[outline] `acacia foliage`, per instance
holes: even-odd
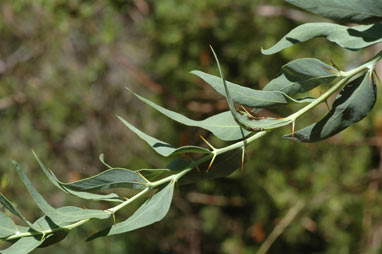
[[[199,71],[195,73],[226,97],[231,110],[219,116],[213,116],[203,121],[193,121],[177,113],[166,109],[138,95],[137,97],[162,113],[178,122],[207,129],[223,140],[239,140],[251,134],[258,133],[295,122],[296,118],[291,117],[284,119],[273,118],[265,119],[258,119],[245,111],[237,113],[232,103],[260,108],[265,108],[279,104],[305,103],[310,104],[324,97],[314,98],[294,98],[289,95],[299,94],[300,90],[285,91],[287,87],[271,88],[271,83],[263,90],[246,89],[241,86],[235,86],[230,82],[226,87],[221,77],[217,76],[213,77]],[[313,142],[318,135],[320,139],[329,137],[365,117],[371,109],[375,102],[375,90],[374,79],[372,72],[375,65],[375,58],[360,67],[355,68],[356,72],[344,73],[332,67],[322,68],[328,73],[316,74],[314,68],[303,72],[298,68],[291,68],[293,75],[288,71],[281,72],[280,77],[288,79],[288,74],[292,77],[285,85],[302,86],[304,92],[336,79],[345,80],[337,89],[343,89],[333,104],[332,111],[324,119],[329,118],[333,121],[324,120],[331,132],[324,135],[322,120],[314,124],[318,130],[312,134],[305,134],[305,138],[301,138],[300,134],[304,129],[295,133],[296,140]],[[97,218],[101,219],[115,215],[106,210],[94,211],[71,207],[55,209],[45,202],[31,184],[21,168],[17,166],[18,171],[33,198],[45,214],[37,224],[31,224],[29,230],[34,234],[44,236],[38,240],[40,244],[54,238],[58,241],[63,238],[57,236],[70,230],[72,226],[64,223]],[[141,226],[145,226],[161,219],[167,211],[172,197],[173,185],[181,175],[179,171],[192,169],[196,166],[189,161],[183,162],[176,167],[151,170],[141,170],[150,172],[157,171],[161,173],[167,172],[168,184],[138,209],[135,214],[124,222],[111,226],[110,230],[102,231],[111,234],[115,232],[122,233]],[[66,184],[58,181],[51,171],[47,170],[56,186],[65,186],[66,190],[75,191],[85,196],[95,195],[85,191],[110,188],[118,186],[141,189],[161,187],[163,183],[150,181],[134,171],[126,169],[111,168],[108,172],[112,177],[108,178],[106,173],[71,183]],[[172,152],[165,152],[166,156],[190,152],[206,154],[215,159],[215,149],[209,151],[202,147],[192,146],[176,148],[139,131],[141,137],[157,151],[162,148]],[[25,237],[7,251],[25,247],[27,252],[38,244],[35,238],[31,244],[32,237]],[[225,158],[227,154],[223,153],[217,155],[216,162],[210,170],[209,177],[213,177],[223,171],[222,166],[215,168],[219,159]],[[140,212],[145,219],[133,227],[128,226],[121,230],[113,230],[113,228],[122,228],[126,225],[131,225],[130,221],[140,216]],[[11,212],[17,209],[4,197],[3,204]],[[116,177],[117,172],[127,179],[120,185],[120,177]],[[319,60],[307,60],[302,65],[307,66]],[[138,130],[126,121],[124,123],[138,134]],[[99,178],[104,185],[93,187]],[[153,209],[158,209],[164,212],[152,214]],[[288,70],[294,63],[284,66],[283,70]],[[38,223],[45,228],[44,232],[37,228]],[[229,169],[234,170],[236,166],[224,165]],[[378,43],[381,38],[374,38],[373,43]],[[349,80],[357,75],[361,75],[359,79]],[[126,202],[120,197],[116,197],[121,203]],[[6,228],[14,233],[17,228]],[[5,225],[9,225],[9,220],[4,218]],[[309,37],[322,36],[322,32]],[[74,213],[78,216],[74,219],[70,219]],[[222,132],[216,131],[221,129],[229,129]],[[281,102],[272,98],[281,98]],[[325,64],[317,62],[321,67]],[[365,107],[357,107],[357,105],[365,105]],[[206,164],[201,170],[207,169]],[[313,79],[307,79],[306,74]],[[183,177],[187,181],[187,174]],[[49,223],[42,223],[45,219]],[[45,237],[45,230],[49,231]],[[248,98],[251,93],[255,95]],[[65,216],[59,216],[62,212]],[[365,47],[362,43],[360,48]],[[176,160],[173,165],[180,161]],[[201,165],[206,162],[202,160]],[[149,216],[145,217],[148,211]],[[311,89],[306,89],[306,85]],[[108,201],[112,200],[102,199]]]

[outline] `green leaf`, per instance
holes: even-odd
[[[131,170],[120,168],[113,168],[102,172],[94,176],[69,183],[64,183],[63,186],[72,190],[85,191],[103,190],[113,188],[121,188],[142,189],[146,188],[147,180],[140,175],[136,172]]]
[[[47,202],[35,188],[25,174],[17,162],[13,161],[13,165],[14,164],[21,179],[28,190],[32,198],[39,208],[57,224],[64,222],[73,222],[85,219],[95,218],[102,219],[108,218],[111,214],[107,212],[100,210],[88,209],[84,209],[76,207],[69,206],[56,209],[49,205]]]
[[[131,93],[135,95],[138,99],[152,107],[168,117],[173,120],[185,125],[190,126],[199,127],[207,130],[213,133],[217,137],[222,140],[231,141],[241,139],[247,136],[250,132],[242,128],[235,120],[229,110],[228,111],[212,116],[204,120],[200,121],[193,120],[173,111],[171,111],[160,106],[143,97],[142,97],[128,89]]]
[[[257,90],[235,84],[226,80],[227,87],[229,91],[230,96],[235,103],[246,106],[251,107],[263,108],[282,104],[295,103],[302,103],[309,102],[311,101],[293,99],[283,92],[277,91],[269,91]],[[216,76],[199,71],[192,71],[191,73],[197,76],[202,79],[212,87],[219,93],[225,97],[225,92],[223,83],[221,78]]]
[[[101,236],[106,236],[124,233],[140,228],[147,226],[159,221],[164,218],[168,211],[172,200],[174,187],[174,182],[171,181],[168,185],[156,193],[135,211],[134,214],[124,221],[116,224],[91,236],[88,240],[91,240]]]
[[[4,238],[17,233],[19,231],[12,219],[7,216],[3,213],[0,212],[0,238]]]
[[[48,177],[56,186],[65,191],[70,193],[74,192],[78,195],[78,192],[83,192],[82,195],[86,195],[93,194],[84,191],[90,191],[103,190],[113,188],[123,188],[142,189],[146,187],[147,181],[140,175],[136,172],[131,170],[120,168],[112,168],[104,171],[96,175],[73,182],[67,183],[63,183],[58,180],[54,175],[52,171],[46,168],[44,164],[40,161],[36,154],[34,153],[37,160],[43,170],[48,176]],[[114,194],[113,198],[118,196]],[[97,195],[102,197],[105,195]],[[105,197],[110,198],[110,195]]]
[[[277,78],[276,78],[271,81],[264,87],[263,91],[280,91],[285,93],[289,95],[299,93],[304,93],[309,91],[321,84],[329,83],[335,79],[339,76],[339,71],[333,67],[322,62],[317,59],[311,58],[304,58],[292,61],[283,66],[280,73]]]
[[[301,142],[316,142],[330,137],[338,133],[349,126],[363,119],[372,109],[376,101],[376,87],[370,72],[367,72],[366,74],[347,84],[339,94],[333,104],[333,108],[331,110],[322,120],[294,133],[294,140]],[[289,134],[286,138],[291,139],[293,135]]]
[[[292,30],[273,46],[268,49],[262,49],[262,53],[268,55],[276,53],[297,43],[306,41],[316,37],[324,37],[328,40],[335,43],[344,48],[352,50],[357,50],[382,42],[382,24],[365,25],[361,25],[350,27],[336,24],[326,23],[307,23],[302,25],[301,25]]]
[[[174,183],[170,182],[166,187],[156,193],[148,200],[130,217],[126,220],[122,222],[112,226],[110,232],[109,230],[108,235],[113,235],[123,233],[130,231],[150,225],[164,218],[168,211],[172,200],[174,187]]]
[[[27,237],[21,238],[8,248],[0,251],[1,254],[24,254],[29,253],[35,249],[43,243],[43,241],[42,241],[36,237],[30,236],[31,237]]]
[[[296,6],[314,13],[328,18],[333,19],[349,22],[377,22],[382,20],[382,2],[377,0],[321,0],[284,0],[287,2]]]
[[[39,246],[41,248],[58,242],[64,239],[69,232],[66,230],[61,230],[46,236],[42,234],[34,236],[25,237],[21,238],[8,248],[4,250],[0,251],[1,254],[15,254],[28,253],[32,251]],[[56,224],[47,216],[43,216],[34,222],[33,225],[34,227],[38,227],[42,230],[46,231],[47,230],[52,230],[61,228],[62,227]],[[64,223],[60,224],[64,226]]]
[[[50,170],[44,165],[35,152],[33,152],[34,155],[41,168],[48,178],[52,184],[54,184],[56,187],[69,194],[71,194],[84,199],[93,200],[99,200],[115,202],[122,202],[118,195],[113,193],[109,194],[97,194],[91,193],[84,191],[74,189],[76,188],[71,188],[71,186],[65,186],[69,184],[67,184],[60,181],[57,178],[51,170]],[[107,180],[105,183],[106,184]]]
[[[117,116],[122,122],[124,124],[132,131],[136,134],[148,144],[158,153],[161,155],[166,157],[184,153],[198,153],[207,154],[211,153],[208,149],[200,147],[194,146],[185,146],[178,148],[176,148],[169,144],[155,138],[141,131],[132,125],[120,116]]]
[[[222,71],[220,65],[218,58],[212,47],[211,48],[214,56],[217,63],[220,75],[221,76],[220,81],[224,89],[224,95],[229,106],[230,111],[235,121],[241,125],[246,129],[253,131],[277,128],[291,123],[291,121],[287,119],[277,119],[273,118],[265,119],[258,120],[249,118],[248,114],[243,115],[237,112],[233,101],[231,95],[231,91],[230,91],[226,82]],[[236,86],[239,87],[241,86]]]
[[[39,229],[33,226],[33,224],[26,219],[18,210],[18,209],[14,207],[12,203],[1,193],[0,194],[0,203],[8,210],[13,214],[15,215],[28,225],[30,227],[38,231],[39,231]]]

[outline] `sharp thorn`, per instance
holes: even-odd
[[[216,157],[216,156],[215,152],[214,155],[211,160],[206,172],[208,172],[210,169]]]
[[[215,149],[201,134],[200,137],[212,150],[216,150]]]
[[[141,177],[148,183],[150,183],[150,181],[145,178],[139,171],[136,171],[137,174]],[[138,181],[137,180],[137,182],[138,182]],[[146,184],[145,183],[145,185],[146,185]]]
[[[291,143],[292,145],[294,140],[295,126],[295,121],[293,121],[292,124],[292,134]]]

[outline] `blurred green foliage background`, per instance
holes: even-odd
[[[250,87],[260,89],[277,74],[283,64],[300,57],[315,57],[328,63],[328,56],[343,70],[357,65],[378,51],[377,46],[358,52],[346,51],[320,38],[294,47],[273,56],[261,56],[260,47],[269,47],[291,29],[304,22],[323,21],[318,17],[302,12],[278,0],[183,0],[92,0],[6,0],[0,2],[0,163],[0,190],[32,220],[42,215],[30,199],[11,164],[12,159],[19,161],[42,193],[54,206],[71,205],[107,208],[107,204],[92,203],[68,197],[48,184],[31,153],[33,148],[61,180],[70,181],[95,174],[105,169],[97,158],[102,152],[110,165],[134,169],[161,167],[168,162],[155,154],[116,118],[115,114],[121,115],[143,130],[175,145],[202,144],[199,135],[210,138],[216,146],[225,145],[204,131],[185,127],[173,122],[134,99],[126,90],[126,86],[164,106],[195,119],[201,119],[227,109],[224,99],[188,72],[195,69],[218,74],[209,49],[210,43],[214,47],[221,61],[227,80]],[[289,132],[288,128],[276,131],[248,147],[245,168],[224,179],[204,180],[192,185],[179,186],[169,213],[163,221],[131,233],[85,242],[86,237],[113,222],[91,222],[72,232],[65,241],[34,253],[192,253],[255,253],[275,227],[293,212],[298,212],[271,247],[269,253],[382,253],[382,102],[378,101],[369,117],[327,141],[316,144],[300,144],[281,139],[282,135]],[[323,116],[328,109],[323,105],[296,124],[301,127]],[[139,202],[121,213],[120,220],[131,214]],[[297,108],[289,107],[277,114],[288,114]],[[318,96],[323,90],[315,89],[312,94]]]

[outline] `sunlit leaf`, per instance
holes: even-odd
[[[257,90],[242,86],[226,81],[227,87],[229,91],[230,96],[235,103],[246,106],[263,108],[276,105],[291,103],[304,103],[311,101],[303,99],[301,100],[291,98],[283,92],[277,91],[269,91]],[[201,78],[212,87],[219,93],[225,96],[225,92],[223,83],[221,78],[216,76],[199,71],[192,71],[191,73]]]
[[[29,253],[35,249],[43,243],[38,237],[30,236],[31,237],[27,237],[21,238],[9,247],[7,249],[3,250],[0,251],[1,254],[24,254]]]
[[[11,218],[10,218],[3,213],[0,212],[0,238],[3,238],[14,234],[18,232],[19,232]]]
[[[173,120],[185,125],[190,126],[199,127],[210,131],[217,137],[222,140],[229,141],[241,139],[247,136],[250,132],[242,128],[235,120],[230,112],[228,111],[212,116],[204,120],[198,121],[190,119],[178,113],[164,108],[156,104],[145,98],[140,96],[129,90],[132,93],[139,99],[143,102],[147,104],[160,112]]]
[[[157,139],[143,132],[136,128],[120,116],[117,116],[128,128],[136,134],[148,144],[158,153],[161,155],[166,157],[179,154],[186,153],[202,153],[207,154],[211,152],[208,149],[200,147],[194,146],[185,146],[178,148],[176,148],[171,145],[167,143]]]
[[[88,239],[90,240],[102,236],[106,236],[124,233],[140,228],[147,226],[159,221],[164,218],[168,211],[172,200],[174,187],[174,183],[170,182],[168,185],[156,193],[136,210],[128,219],[122,222],[116,224],[105,230],[99,232]]]
[[[292,122],[287,119],[277,119],[273,118],[265,119],[251,119],[248,114],[240,114],[236,109],[233,101],[231,96],[231,92],[224,78],[220,65],[218,58],[211,46],[211,49],[213,53],[216,60],[221,78],[220,77],[220,82],[225,90],[223,94],[225,97],[227,102],[231,113],[236,122],[243,126],[246,129],[253,131],[271,129],[276,128],[287,125]],[[241,86],[236,86],[239,87]]]
[[[357,50],[382,42],[382,24],[360,25],[351,27],[329,23],[307,23],[297,27],[284,36],[282,39],[269,49],[262,49],[262,53],[267,55],[276,53],[297,43],[306,41],[316,37],[324,37],[328,40],[335,43],[344,48],[353,50]]]
[[[316,142],[330,137],[338,133],[349,126],[361,120],[370,112],[374,105],[376,100],[376,87],[373,79],[368,71],[366,74],[347,84],[339,94],[334,102],[331,110],[322,120],[294,133],[294,140],[302,142]],[[285,137],[291,139],[292,135],[290,134]]]
[[[309,58],[305,58],[292,61],[283,66],[280,73],[277,78],[272,80],[264,87],[263,91],[271,91],[275,90],[283,92],[287,94],[291,94],[302,93],[307,92],[321,84],[329,83],[338,77],[338,70],[333,67],[322,62],[317,59]]]
[[[287,2],[294,5],[314,13],[328,18],[333,19],[350,22],[375,22],[382,21],[382,2],[377,0],[321,0],[284,0]]]
[[[14,164],[21,179],[28,190],[32,198],[39,208],[57,224],[63,222],[73,222],[78,221],[84,219],[94,218],[103,219],[110,217],[111,213],[100,210],[89,209],[85,209],[74,207],[69,206],[56,209],[49,205],[47,202],[35,188],[25,174],[17,162],[13,161]]]

